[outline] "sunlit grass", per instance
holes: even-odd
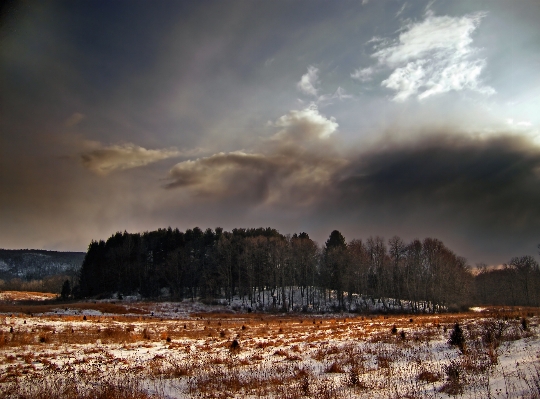
[[[44,316],[17,313],[0,315],[0,396],[18,398],[113,397],[92,389],[92,381],[105,380],[112,396],[121,384],[120,376],[129,375],[137,379],[137,384],[131,386],[136,398],[163,397],[273,397],[296,398],[310,397],[333,398],[364,397],[448,397],[454,395],[469,397],[488,397],[490,379],[498,379],[506,384],[508,392],[499,397],[538,397],[540,351],[536,335],[538,331],[538,316],[535,309],[432,315],[297,315],[197,313],[183,319],[152,317],[152,304],[116,304],[98,303],[77,304],[79,310],[100,310],[103,314],[51,314]],[[518,365],[502,362],[513,342],[531,345],[532,351],[524,351]],[[467,341],[462,351],[446,343],[456,322],[462,326]],[[118,307],[139,309],[140,313],[112,312]]]

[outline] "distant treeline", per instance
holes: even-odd
[[[62,286],[66,279],[71,280],[76,280],[85,256],[85,252],[66,252],[26,249],[13,250],[9,249],[0,249],[0,290],[17,290],[30,291],[53,292],[60,293]]]
[[[367,298],[386,304],[385,298],[394,298],[398,304],[406,300],[414,311],[456,310],[472,304],[540,305],[540,273],[538,263],[530,256],[512,259],[501,271],[484,268],[478,273],[469,266],[464,258],[457,256],[438,239],[428,238],[407,243],[396,236],[387,241],[380,237],[371,237],[364,241],[355,239],[347,243],[340,231],[334,230],[323,246],[318,246],[306,233],[283,235],[273,228],[244,229],[240,228],[228,232],[220,228],[203,230],[196,228],[183,232],[169,228],[139,234],[117,233],[105,241],[91,241],[80,272],[79,283],[72,294],[77,297],[96,297],[118,293],[125,295],[137,293],[146,298],[155,298],[166,294],[172,299],[232,300],[233,296],[243,298],[250,307],[281,310],[319,310],[333,299],[338,310],[359,309],[359,303]],[[301,292],[300,299],[295,299],[293,292]]]
[[[85,256],[85,252],[65,252],[29,249],[20,249],[16,250],[4,249],[0,249],[0,278],[4,279],[13,278],[20,278],[27,281],[39,279],[50,276],[61,274],[76,275],[81,266]]]

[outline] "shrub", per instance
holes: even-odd
[[[505,332],[510,326],[509,322],[503,319],[499,319],[495,320],[487,321],[482,325],[482,339],[485,344],[490,347],[497,348],[504,339]]]
[[[354,365],[349,369],[346,380],[347,385],[358,389],[367,389],[367,387],[365,383],[361,377],[363,370],[363,368],[357,365]]]
[[[459,324],[460,323],[456,323],[451,333],[450,332],[450,337],[448,341],[449,345],[456,346],[462,351],[460,352],[464,352],[465,348],[465,338],[463,332]]]
[[[450,395],[458,395],[463,393],[463,388],[464,384],[463,377],[464,372],[461,366],[458,361],[452,360],[448,365],[444,366],[444,370],[447,377],[447,382],[441,387],[440,392],[446,393]]]
[[[343,369],[341,365],[336,362],[334,362],[328,366],[325,370],[326,373],[343,373]]]
[[[524,331],[528,331],[529,329],[529,324],[527,319],[526,318],[522,318],[521,321],[521,326],[523,330]]]
[[[440,377],[438,373],[432,372],[425,370],[418,374],[417,379],[417,380],[422,381],[433,383],[439,381]]]
[[[240,351],[240,346],[239,342],[235,339],[231,342],[230,349],[231,352],[236,352]]]
[[[144,328],[142,334],[143,339],[148,340],[150,340],[152,338],[150,332],[147,328]]]
[[[301,367],[296,374],[295,379],[299,382],[299,386],[301,391],[304,396],[309,396],[311,390],[310,385],[311,387],[313,377],[311,372],[308,370],[302,368]]]

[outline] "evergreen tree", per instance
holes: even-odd
[[[347,245],[344,237],[338,230],[334,230],[330,235],[329,239],[327,240],[325,244],[326,246],[326,250],[335,249],[337,248],[342,249],[346,249]]]
[[[346,286],[347,274],[347,245],[344,237],[338,230],[333,230],[325,244],[324,261],[325,271],[324,275],[326,281],[321,282],[325,287],[336,291],[340,310],[344,310],[344,291]]]
[[[455,323],[454,327],[450,335],[448,343],[453,346],[457,346],[462,352],[465,350],[465,338],[463,334],[463,331],[460,326],[459,323]]]
[[[68,300],[71,295],[71,287],[70,282],[67,278],[62,285],[61,294],[61,299],[64,300]]]

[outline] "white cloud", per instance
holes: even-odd
[[[325,94],[320,96],[317,100],[317,104],[322,106],[326,105],[331,104],[336,100],[342,101],[347,100],[354,98],[352,95],[348,94],[347,93],[345,89],[343,89],[340,85],[333,94]]]
[[[398,18],[404,11],[407,5],[406,1],[397,13],[396,13],[395,17]]]
[[[318,76],[319,71],[317,67],[309,66],[306,74],[302,76],[300,81],[297,84],[297,88],[304,93],[308,95],[317,96],[318,89],[314,86],[319,85]]]
[[[346,90],[344,89],[340,86],[337,87],[336,91],[331,98],[335,98],[341,100],[351,99],[354,97],[351,95],[346,93]]]
[[[317,106],[313,104],[309,107],[301,110],[292,110],[268,125],[280,129],[256,152],[237,151],[226,153],[221,152],[210,156],[178,163],[169,172],[170,183],[165,187],[183,189],[197,197],[228,199],[233,198],[237,201],[261,204],[286,204],[307,205],[321,198],[335,172],[348,162],[334,153],[332,142],[326,139],[337,130],[338,125],[334,118],[327,118],[319,113]]]
[[[343,159],[297,152],[281,153],[277,152],[264,154],[237,151],[228,153],[219,153],[211,156],[183,162],[176,164],[169,172],[170,183],[165,187],[183,189],[195,197],[216,200],[235,199],[235,202],[270,205],[275,204],[283,204],[289,206],[304,206],[319,200],[329,186],[333,174],[347,162]]]
[[[173,148],[169,149],[165,149],[151,150],[129,143],[121,145],[113,145],[105,147],[98,143],[93,143],[93,149],[81,155],[81,160],[84,166],[97,174],[104,175],[116,170],[124,170],[143,166],[164,159],[186,155],[193,153],[193,151],[187,153],[179,151]]]
[[[405,67],[397,68],[386,80],[382,81],[382,85],[397,92],[394,98],[397,101],[403,101],[413,95],[417,94],[424,81],[426,75],[426,71],[424,68],[425,61],[423,60],[408,63]]]
[[[316,105],[313,104],[302,110],[290,110],[287,114],[280,117],[273,125],[281,129],[272,138],[285,141],[295,141],[302,142],[314,138],[325,139],[337,131],[338,125],[334,117],[327,118],[320,114]]]
[[[389,77],[381,82],[382,86],[396,91],[394,101],[403,101],[412,96],[416,96],[421,100],[437,94],[453,91],[470,90],[489,95],[496,91],[492,88],[481,83],[480,76],[486,65],[485,60],[477,58],[478,49],[472,47],[472,35],[485,15],[484,13],[470,14],[462,17],[434,16],[432,12],[427,11],[425,20],[417,23],[410,23],[405,27],[397,40],[392,43],[383,43],[375,48],[373,55],[382,67],[388,67],[394,69]],[[354,71],[358,78],[369,75],[368,69]]]
[[[352,73],[350,74],[351,78],[358,80],[362,82],[366,82],[372,80],[374,74],[376,70],[373,66],[372,66],[361,69],[357,69]]]
[[[533,143],[540,145],[540,128],[530,121],[526,120],[517,120],[513,118],[506,118],[506,124],[510,127],[510,131],[519,136],[523,137],[527,137],[531,139]],[[540,168],[539,171],[540,174]]]
[[[316,110],[316,105],[327,105],[337,99],[341,101],[353,98],[353,96],[347,93],[340,85],[333,94],[318,94],[319,88],[317,87],[320,83],[319,78],[319,69],[309,65],[306,75],[305,73],[297,84],[298,89],[305,94],[317,97],[313,102]],[[304,104],[303,99],[298,99],[300,104]]]
[[[508,118],[506,121],[508,125],[520,127],[527,128],[532,126],[532,123],[529,121],[516,121],[512,118]]]
[[[376,52],[373,56],[379,59],[380,62],[392,65],[397,65],[412,59],[418,59],[430,55],[436,58],[447,58],[450,56],[462,56],[467,54],[474,50],[469,46],[472,42],[471,34],[477,27],[484,15],[479,13],[466,16],[459,18],[455,18],[446,16],[436,17],[432,13],[428,13],[424,21],[414,24],[409,24],[399,37],[398,42]]]

